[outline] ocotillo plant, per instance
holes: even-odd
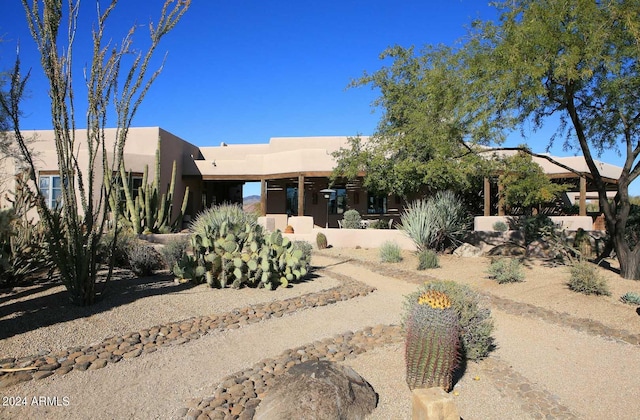
[[[428,290],[422,294],[410,308],[405,322],[406,340],[405,354],[406,370],[406,380],[410,389],[421,388],[440,387],[448,392],[452,387],[453,373],[459,362],[459,322],[457,312],[452,308],[450,299],[444,293],[434,290]]]

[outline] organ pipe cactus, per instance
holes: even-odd
[[[421,388],[440,387],[448,392],[452,387],[453,373],[459,362],[460,353],[459,326],[458,314],[452,306],[449,297],[440,291],[428,290],[421,294],[415,302],[409,308],[405,322],[406,340],[405,351],[406,373],[406,380],[410,389]]]
[[[186,188],[181,208],[175,219],[171,222],[171,215],[173,208],[173,202],[177,169],[176,161],[173,162],[171,179],[166,193],[160,194],[159,181],[161,171],[160,148],[160,142],[158,142],[155,165],[156,169],[152,184],[148,182],[148,165],[145,165],[142,184],[139,188],[135,197],[130,185],[127,181],[129,177],[125,170],[124,163],[120,166],[120,173],[121,187],[124,193],[125,203],[122,213],[123,218],[133,229],[137,234],[147,231],[157,233],[162,233],[180,228],[188,200],[189,188]],[[110,206],[113,210],[121,207],[117,204],[118,195],[112,195]]]

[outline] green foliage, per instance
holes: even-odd
[[[25,174],[19,174],[16,178],[16,189],[9,201],[13,207],[0,211],[0,285],[9,286],[33,277],[46,270],[52,270],[53,262],[47,251],[48,246],[47,241],[46,228],[41,222],[35,223],[26,215],[35,205],[35,199],[28,188]]]
[[[632,305],[640,305],[640,294],[635,292],[627,292],[623,295],[622,295],[620,299],[624,303]]]
[[[379,253],[380,261],[384,263],[396,263],[402,261],[402,254],[401,249],[397,243],[391,241],[387,241],[382,243],[379,249]]]
[[[402,228],[414,242],[419,251],[430,249],[441,251],[459,242],[458,238],[463,235],[469,226],[467,213],[461,200],[451,191],[438,192],[427,200],[418,200],[410,203],[401,216],[401,222]]]
[[[420,252],[418,254],[419,263],[417,269],[422,270],[430,269],[439,267],[439,259],[437,254],[433,251],[428,249]]]
[[[180,236],[180,237],[172,239],[167,242],[165,246],[160,249],[160,253],[163,261],[166,267],[171,270],[177,262],[182,260],[183,257],[187,252],[190,245],[190,239],[185,236]]]
[[[318,248],[318,249],[323,250],[321,249],[326,249],[328,246],[326,235],[325,236],[323,232],[318,232],[316,238],[316,244]]]
[[[263,232],[262,227],[256,223],[251,216],[242,217],[233,209],[228,206],[218,207],[220,214],[216,215],[211,212],[202,214],[203,219],[212,221],[212,225],[207,227],[202,220],[193,222],[197,229],[191,239],[191,244],[194,251],[194,256],[184,255],[173,268],[173,272],[178,278],[201,282],[205,281],[212,287],[230,287],[238,288],[244,286],[269,288],[287,287],[289,283],[303,278],[307,275],[309,262],[306,257],[303,249],[295,248],[292,242],[279,231],[268,233]]]
[[[491,262],[491,263],[487,271],[489,278],[495,279],[500,284],[507,283],[520,282],[524,281],[524,275],[521,262],[517,259],[509,258],[500,258]]]
[[[369,229],[389,229],[389,221],[385,221],[384,219],[380,219],[372,222],[366,227]]]
[[[542,239],[549,230],[554,228],[554,223],[548,216],[544,215],[537,215],[535,216],[529,216],[522,219],[521,229],[522,229],[524,233],[525,241],[528,244],[536,240]]]
[[[311,260],[311,256],[313,247],[310,243],[306,241],[296,240],[297,241],[293,241],[293,249],[296,250],[300,250],[305,261],[310,262]]]
[[[458,314],[451,304],[450,300],[444,293],[433,290],[429,290],[409,303],[404,325],[406,336],[405,351],[406,373],[406,380],[410,389],[440,387],[448,392],[452,387],[453,373],[459,362],[460,336],[460,326]]]
[[[124,161],[120,168],[120,175],[117,180],[125,198],[125,206],[120,206],[118,202],[119,197],[115,194],[110,197],[110,207],[120,212],[122,218],[135,233],[167,233],[181,229],[183,216],[188,202],[189,188],[186,188],[181,208],[175,219],[171,222],[171,216],[173,209],[173,204],[177,166],[176,161],[173,162],[172,173],[166,193],[160,193],[159,179],[161,171],[160,140],[156,150],[155,175],[152,183],[148,183],[148,164],[144,170],[142,184],[138,189],[135,198],[128,181],[130,177],[125,170]]]
[[[203,236],[218,237],[220,234],[220,227],[224,222],[233,230],[235,226],[243,226],[247,224],[253,225],[257,224],[257,217],[255,213],[246,213],[239,204],[235,204],[225,203],[213,206],[199,213],[190,226],[190,230],[196,234]]]
[[[509,228],[507,224],[505,222],[501,221],[498,221],[494,223],[492,227],[494,231],[501,232],[505,232],[509,230]]]
[[[122,42],[111,41],[117,34],[106,24],[115,13],[111,13],[117,2],[113,1],[105,10],[98,10],[94,23],[82,21],[79,7],[61,7],[61,2],[23,3],[27,22],[46,77],[47,86],[33,91],[49,102],[50,122],[55,131],[54,140],[57,165],[61,178],[61,208],[50,209],[41,195],[37,202],[37,210],[47,234],[47,249],[72,302],[81,305],[94,304],[99,267],[99,247],[109,216],[109,201],[117,188],[110,180],[112,174],[120,168],[130,125],[144,98],[160,71],[148,73],[149,66],[161,40],[172,30],[189,7],[190,1],[180,2],[166,1],[157,22],[149,25],[151,34],[144,50],[134,49],[132,41],[136,27],[126,30]],[[10,77],[10,94],[0,96],[0,108],[10,116],[13,131],[12,136],[20,162],[27,167],[31,184],[36,192],[40,194],[36,164],[38,158],[31,153],[34,148],[20,127],[22,103],[24,99],[29,72],[21,71],[19,56]],[[70,69],[79,66],[72,58],[81,56],[85,70],[82,84],[73,79]],[[89,53],[72,54],[75,39],[92,39]],[[105,138],[105,127],[108,120],[117,127],[113,141]],[[82,85],[85,93],[83,106],[78,106],[77,98],[83,97],[72,87]],[[77,28],[91,28],[91,34],[83,34]],[[87,128],[80,133],[74,129],[80,126]],[[112,272],[108,269],[105,280],[109,280]],[[82,115],[82,123],[77,122],[76,115]],[[107,42],[102,36],[109,33]]]
[[[112,265],[121,268],[131,268],[128,255],[129,251],[138,239],[136,234],[134,234],[132,230],[124,228],[118,228],[117,238],[115,229],[111,229],[104,234],[101,239],[98,258],[101,264]]]
[[[361,216],[357,210],[351,209],[344,212],[343,219],[343,228],[350,229],[360,229]]]
[[[513,207],[523,207],[526,214],[530,214],[533,207],[554,201],[559,193],[567,190],[566,186],[554,183],[547,177],[543,170],[537,163],[533,162],[531,154],[526,151],[520,151],[514,155],[504,158],[502,162],[504,166],[502,169],[503,173],[499,176],[499,181],[504,187],[502,195],[506,204]]]
[[[451,281],[442,281],[438,280],[424,284],[415,292],[405,296],[404,309],[405,315],[416,300],[427,290],[435,290],[443,292],[448,296],[459,316],[460,328],[460,334],[462,345],[462,355],[468,360],[478,360],[487,357],[493,346],[493,339],[491,335],[494,327],[490,309],[482,305],[480,295],[468,286]]]
[[[610,293],[607,280],[601,274],[597,272],[596,266],[586,261],[575,261],[570,270],[570,278],[568,284],[569,288],[574,291],[588,295],[603,295],[610,296]]]
[[[134,241],[127,250],[127,256],[130,268],[138,277],[150,276],[157,270],[161,269],[163,265],[162,259],[159,253],[154,248],[154,247],[141,241]]]
[[[372,74],[367,73],[353,85],[368,85],[381,93],[372,105],[382,108],[378,128],[370,140],[354,139],[348,149],[339,151],[336,172],[351,178],[363,169],[367,171],[366,186],[392,192],[443,189],[442,184],[463,184],[469,177],[486,175],[492,168],[478,170],[465,159],[473,155],[491,153],[479,145],[501,144],[515,130],[534,131],[551,125],[558,130],[551,136],[532,136],[539,143],[531,144],[534,149],[550,148],[558,143],[585,158],[588,175],[600,197],[606,197],[609,184],[594,158],[607,150],[619,151],[622,156],[623,168],[616,183],[617,197],[610,202],[604,200],[600,203],[620,264],[621,276],[640,280],[639,246],[630,244],[624,237],[630,202],[628,196],[629,186],[640,174],[635,168],[639,159],[640,108],[637,93],[640,83],[640,66],[637,46],[640,42],[640,18],[637,1],[598,2],[582,0],[495,1],[498,16],[487,21],[472,21],[467,37],[452,46],[426,46],[417,54],[413,48],[392,47],[380,54],[386,65]],[[492,166],[487,158],[485,166]]]

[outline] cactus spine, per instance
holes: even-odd
[[[410,389],[421,388],[440,387],[448,392],[452,387],[453,373],[458,364],[460,355],[459,350],[459,322],[458,315],[446,294],[435,290],[428,290],[420,296],[409,308],[409,312],[405,322],[406,340],[405,351],[406,373],[406,380]]]

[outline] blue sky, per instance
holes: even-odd
[[[134,120],[134,126],[159,126],[199,146],[217,145],[223,141],[230,144],[268,142],[269,137],[373,134],[380,116],[369,106],[378,94],[367,87],[345,89],[350,81],[385,64],[377,58],[385,48],[394,45],[421,47],[426,44],[451,44],[465,35],[465,27],[474,18],[495,19],[495,10],[481,0],[419,1],[364,0],[322,1],[194,0],[184,18],[160,46],[155,64],[159,65],[164,52],[168,53],[163,72],[152,87]],[[19,0],[4,0],[0,17],[0,69],[8,69],[12,66],[18,41],[23,69],[31,68],[30,97],[24,104],[23,129],[50,129],[49,107],[45,81]],[[157,21],[163,0],[121,0],[108,26],[113,42],[119,41],[132,24],[141,25],[134,39],[134,46],[144,47],[147,33],[145,25],[150,21]],[[91,22],[95,21],[95,1],[83,0],[75,52],[75,86],[82,88],[82,67],[88,60],[84,53],[89,50]],[[550,129],[533,135],[528,141],[534,151],[543,152]],[[601,159],[614,164],[621,162],[614,153],[607,153]],[[561,156],[573,155],[556,147],[551,152]],[[640,195],[640,186],[632,186],[631,194]],[[82,110],[78,106],[78,125],[82,125]],[[516,134],[509,143],[523,143]]]

